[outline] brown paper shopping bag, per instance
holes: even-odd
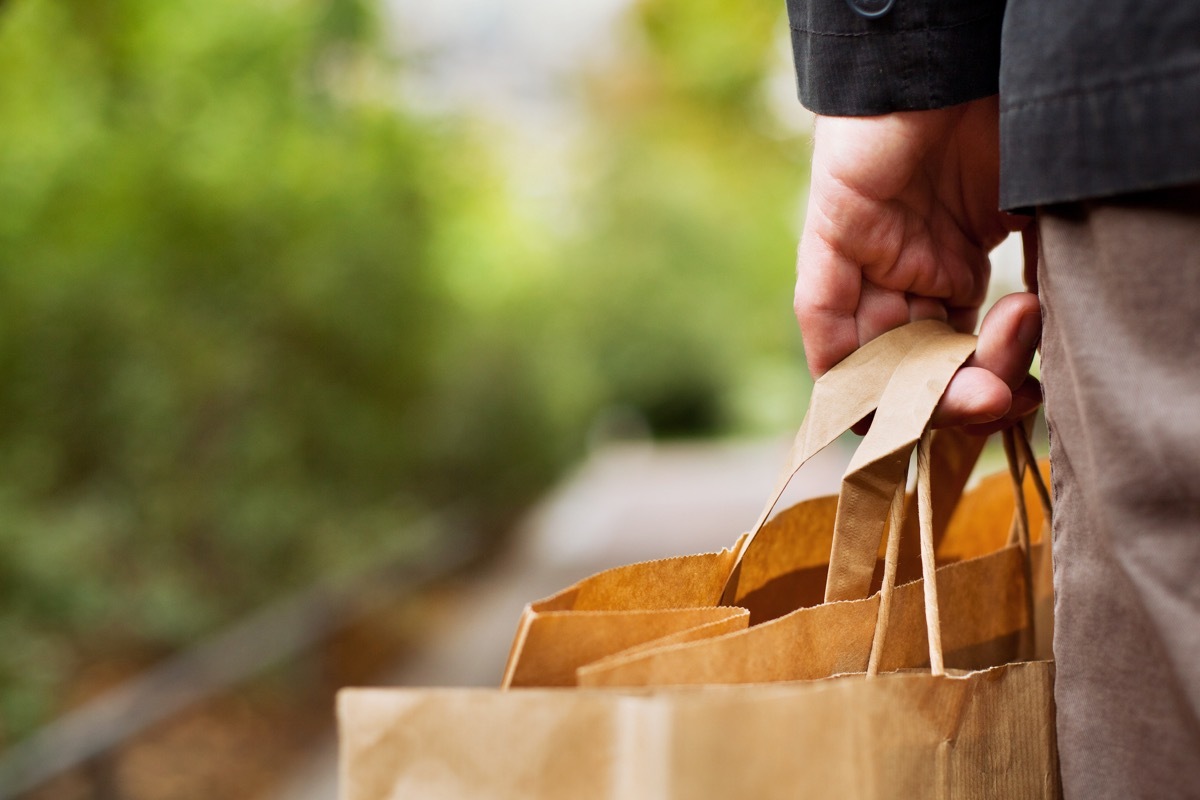
[[[722,600],[749,610],[751,625],[776,618],[796,609],[820,604],[824,597],[838,497],[834,495],[807,500],[776,514],[764,524],[743,552],[736,577],[727,588],[730,595]],[[939,552],[949,524],[958,516],[951,517],[985,440],[953,430],[943,430],[935,435],[932,472],[935,487],[934,524],[935,542]],[[910,514],[905,517],[905,530],[913,534],[901,540],[900,573],[903,583],[919,574],[915,536],[915,517]],[[960,560],[996,550],[1004,545],[1004,537],[960,535],[957,539],[958,550],[950,560]],[[1000,496],[1001,504],[1012,494]],[[878,585],[881,573],[872,584]]]
[[[526,689],[507,692],[476,689],[365,689],[344,691],[339,697],[342,763],[341,800],[745,800],[832,798],[839,800],[912,800],[919,797],[959,800],[1051,800],[1060,797],[1054,746],[1051,664],[1023,663],[963,675],[889,674],[870,680],[858,675],[808,683],[656,690]]]
[[[873,799],[922,797],[985,798],[1059,798],[1052,698],[1053,666],[1047,662],[1015,663],[967,673],[944,670],[942,624],[947,608],[937,597],[951,583],[934,563],[929,436],[925,436],[918,471],[918,521],[922,583],[896,586],[900,538],[889,535],[881,592],[873,600],[875,631],[867,658],[869,674],[763,685],[671,688],[520,690],[506,692],[471,690],[359,690],[340,694],[343,800],[373,800],[396,797],[461,798],[739,798],[828,797]],[[887,648],[912,646],[912,632],[905,628],[902,596],[911,586],[919,586],[928,672],[885,672]],[[901,532],[903,485],[898,479],[888,506],[893,529]],[[866,601],[849,599],[817,608],[826,610]],[[1022,552],[1021,541],[1007,552]]]
[[[881,402],[872,430],[863,441],[844,482],[833,531],[806,530],[808,546],[832,548],[825,586],[842,588],[843,598],[820,605],[802,607],[748,628],[698,640],[652,642],[579,666],[576,681],[585,686],[653,686],[806,680],[866,670],[879,612],[880,596],[869,593],[887,506],[901,493],[909,452],[930,418],[946,383],[970,350],[970,337],[947,336],[942,345],[927,341],[898,368]],[[988,525],[977,519],[973,530],[960,522],[953,544],[969,557],[940,567],[937,576],[945,610],[941,619],[948,664],[961,669],[978,669],[1034,655],[1033,626],[1035,598],[1049,608],[1050,581],[1033,584],[1029,565],[1030,542],[1007,542],[1007,515]],[[893,613],[899,633],[879,655],[885,670],[924,666],[927,649],[923,618],[924,583],[920,579],[896,589]],[[995,550],[974,558],[968,542]],[[757,537],[742,547],[747,554],[754,551]],[[899,539],[891,537],[896,547],[892,563],[898,563]],[[737,590],[731,594],[735,603],[748,596]],[[742,568],[735,581],[750,572]]]
[[[805,461],[877,406],[894,372],[912,353],[917,342],[929,353],[929,341],[946,338],[947,328],[936,321],[909,325],[867,344],[816,383],[806,418],[796,438],[787,467],[758,526],[754,546],[747,550],[742,539],[731,550],[635,564],[604,571],[525,608],[503,678],[504,687],[572,685],[576,668],[594,660],[658,640],[663,644],[694,641],[727,633],[822,600],[837,498],[818,498],[795,505],[764,526],[766,517],[788,482]],[[958,433],[943,432],[935,449],[934,474],[939,487],[934,529],[939,535],[980,451],[981,441]],[[717,604],[745,606],[751,616],[715,612]],[[901,558],[901,575],[911,575],[916,550]],[[960,362],[970,350],[967,336],[957,340]],[[744,573],[739,582],[730,578],[735,562]],[[721,597],[741,585],[747,588],[735,597]]]

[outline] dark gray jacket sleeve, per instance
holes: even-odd
[[[787,4],[801,103],[821,115],[862,116],[901,110],[922,110],[953,105],[997,93],[1000,58],[1000,38],[1006,0],[895,0],[890,10],[876,18],[867,18],[853,10],[850,2],[869,11],[886,6],[886,0],[787,0]]]

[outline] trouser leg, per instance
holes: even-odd
[[[1067,800],[1107,798],[1200,798],[1200,186],[1042,209],[1038,217],[1043,251],[1038,281],[1044,316],[1042,363],[1056,503],[1054,525],[1056,701],[1063,782]]]

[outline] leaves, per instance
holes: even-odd
[[[658,435],[696,435],[795,424],[804,398],[790,299],[793,211],[803,175],[803,147],[774,127],[760,93],[777,14],[730,3],[643,2],[629,17],[636,33],[603,68],[582,64],[573,79],[585,135],[545,172],[571,171],[560,204],[524,205],[504,151],[467,110],[436,119],[396,106],[394,59],[380,47],[377,8],[361,0],[296,3],[23,0],[0,7],[0,337],[0,633],[0,741],[44,721],[81,663],[131,648],[141,653],[167,653],[280,593],[395,556],[419,557],[421,545],[405,539],[406,525],[425,511],[452,503],[495,534],[584,449],[593,422],[613,407],[643,416]]]

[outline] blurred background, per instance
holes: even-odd
[[[413,651],[423,629],[501,554],[547,492],[614,443],[716,440],[725,450],[673,449],[678,464],[704,463],[709,482],[751,458],[749,522],[778,462],[776,450],[730,449],[728,441],[772,441],[800,422],[809,388],[791,308],[793,256],[805,192],[809,119],[795,100],[783,3],[736,0],[438,0],[275,0],[261,4],[229,0],[3,0],[0,12],[0,649],[0,795],[17,797],[275,797],[330,739],[333,689],[378,681]],[[517,619],[507,608],[498,638],[506,642]],[[619,457],[600,471],[630,474]]]

